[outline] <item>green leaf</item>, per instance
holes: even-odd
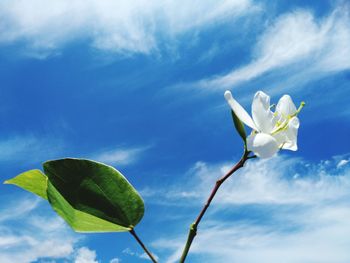
[[[41,197],[48,200],[46,192],[47,186],[47,177],[39,170],[31,170],[20,174],[17,176],[4,182],[6,184],[12,184],[22,188]]]
[[[125,227],[105,220],[84,212],[74,209],[55,188],[50,182],[45,174],[44,174],[39,170],[30,170],[4,182],[6,184],[12,184],[24,189],[41,197],[47,200],[48,199],[54,210],[77,232],[117,232],[130,231],[131,227]]]
[[[245,148],[246,146],[246,136],[247,138],[244,125],[241,121],[231,109],[232,120],[233,118],[234,125],[237,131],[244,142]]]
[[[48,185],[48,195],[49,201],[55,210],[75,229],[79,229],[82,231],[87,228],[80,225],[76,210],[118,225],[124,229],[130,230],[140,221],[144,213],[144,204],[142,199],[138,193],[120,172],[110,166],[90,160],[65,158],[44,163],[44,170],[50,182]]]
[[[132,228],[127,228],[107,221],[84,212],[74,209],[63,197],[48,180],[48,191],[49,201],[55,211],[77,232],[121,232],[130,231]]]

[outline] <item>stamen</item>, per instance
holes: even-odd
[[[271,133],[271,135],[277,134],[277,133],[287,129],[289,121],[289,119],[285,119],[284,121],[277,123],[276,127],[275,128]]]
[[[297,111],[297,115],[301,110],[301,109],[307,104],[303,101],[302,101]]]
[[[306,104],[303,100],[295,113],[291,115],[286,116],[282,116],[284,119],[285,120],[281,122],[280,119],[278,122],[277,120],[276,126],[272,132],[271,131],[271,135],[273,135],[285,130],[288,128],[289,121],[294,117],[298,115],[301,110],[305,105]]]
[[[303,100],[300,104],[300,105],[295,114],[294,113],[291,117],[297,116],[300,112],[302,109],[306,104]]]

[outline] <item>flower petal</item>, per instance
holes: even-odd
[[[230,91],[226,91],[224,94],[224,96],[231,108],[238,118],[245,124],[251,128],[255,130],[257,130],[256,126],[253,121],[252,119],[242,106],[233,98],[231,93]]]
[[[252,114],[253,120],[260,132],[266,133],[270,133],[273,129],[274,128],[277,121],[276,117],[274,115],[270,109],[270,97],[262,91],[258,91],[255,95],[253,100],[252,107]]]
[[[276,107],[276,111],[278,115],[284,117],[282,118],[286,118],[289,116],[294,115],[297,111],[297,109],[290,96],[288,95],[283,95],[280,99]]]
[[[271,157],[278,152],[279,149],[278,144],[274,137],[268,134],[263,133],[260,133],[256,134],[252,134],[247,137],[247,147],[249,151],[253,151],[258,157],[263,158],[269,158]]]
[[[297,141],[298,129],[300,125],[299,119],[296,117],[294,117],[289,121],[287,130],[285,131],[286,137],[286,141],[283,145],[282,149],[286,149],[290,150],[295,151],[298,149],[297,145]]]
[[[283,149],[283,145],[284,147],[287,141],[288,141],[288,137],[287,136],[286,131],[279,131],[281,132],[277,132],[277,133],[272,135],[275,139],[277,142],[279,148]]]

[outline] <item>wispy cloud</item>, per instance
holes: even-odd
[[[1,213],[6,212],[10,215],[3,217],[0,223],[0,240],[3,240],[0,244],[0,262],[7,263],[13,262],[26,263],[32,262],[42,258],[68,258],[74,250],[74,246],[78,240],[67,227],[62,220],[57,217],[52,218],[44,216],[38,216],[33,213],[34,209],[21,209],[28,204],[27,200],[22,201],[17,199],[12,204],[11,209],[7,208],[6,211],[2,209]],[[37,205],[36,200],[31,199],[30,201]]]
[[[148,1],[141,0],[137,1],[100,1],[94,0],[84,1],[80,0],[70,1],[54,1],[34,0],[26,1],[16,0],[0,2],[0,14],[2,21],[0,28],[0,42],[5,43],[21,42],[26,44],[33,56],[36,52],[38,56],[44,57],[60,50],[65,44],[82,39],[88,40],[92,46],[98,49],[122,53],[142,53],[147,54],[158,49],[157,34],[170,39],[189,30],[204,27],[213,23],[250,13],[254,8],[251,0],[227,0],[218,2],[210,0],[204,1],[160,1],[156,0]]]
[[[310,11],[301,9],[290,13],[284,14],[279,17],[269,25],[263,34],[259,37],[256,45],[254,48],[251,62],[247,65],[233,70],[227,74],[217,76],[199,81],[194,85],[209,88],[228,88],[259,77],[268,72],[279,69],[288,70],[288,77],[294,79],[299,76],[298,80],[305,82],[319,78],[328,74],[350,69],[350,28],[349,5],[342,5],[335,9],[328,17],[320,18],[316,18]]]
[[[10,263],[14,262],[23,263],[37,262],[43,259],[47,262],[54,262],[59,259],[69,260],[69,262],[84,263],[97,263],[95,251],[90,250],[86,247],[79,247],[82,237],[71,231],[64,221],[51,211],[47,211],[40,200],[38,198],[24,199],[13,198],[11,202],[0,208],[0,242],[0,262],[5,263]]]
[[[222,205],[300,205],[313,204],[323,201],[325,202],[340,199],[348,195],[347,187],[350,187],[350,177],[346,175],[350,174],[350,168],[347,164],[347,155],[335,156],[332,160],[322,161],[316,164],[310,163],[297,158],[287,158],[282,156],[278,156],[268,160],[263,159],[249,163],[224,184],[217,196],[215,203]],[[208,164],[204,162],[197,162],[186,174],[185,185],[172,185],[166,189],[154,189],[146,188],[140,191],[151,202],[168,205],[179,204],[179,199],[185,201],[187,205],[194,205],[205,200],[211,188],[217,179],[230,169],[229,163],[215,164]]]
[[[31,135],[16,135],[4,138],[0,138],[0,162],[4,161],[8,162],[13,161],[19,161],[29,163],[40,161],[44,161],[53,157],[54,157],[62,151],[63,145],[62,141],[56,139],[52,139],[48,137],[40,136],[42,137]]]
[[[348,236],[350,232],[350,224],[347,219],[350,214],[349,208],[345,205],[341,206],[322,206],[317,209],[312,209],[304,210],[296,214],[292,211],[289,212],[297,220],[302,219],[298,222],[289,220],[291,218],[284,218],[284,228],[279,225],[261,226],[252,224],[229,222],[211,222],[212,224],[216,223],[216,227],[203,225],[200,230],[199,234],[192,248],[191,253],[197,256],[201,255],[206,258],[206,262],[238,262],[257,263],[263,261],[274,263],[282,262],[291,263],[327,262],[344,263],[349,261],[348,247],[350,243]],[[154,244],[165,249],[172,250],[176,252],[168,258],[166,262],[176,262],[180,256],[182,247],[178,245],[183,243],[185,238],[184,237],[171,240],[160,240]],[[296,230],[288,230],[288,227],[292,228],[297,226]],[[306,218],[310,218],[308,222],[302,220]]]
[[[119,263],[122,261],[118,258],[114,258],[110,260],[110,263]]]
[[[148,255],[145,253],[140,253],[132,251],[130,248],[126,248],[121,252],[127,255],[135,257],[146,260],[150,260]],[[153,255],[157,261],[159,259],[157,255],[153,254]]]
[[[146,146],[142,147],[134,147],[130,148],[120,147],[115,147],[118,149],[114,149],[106,150],[96,153],[91,156],[91,160],[92,159],[105,163],[112,165],[127,165],[132,163],[138,160],[143,152],[150,148],[152,146]]]
[[[337,168],[340,168],[348,164],[349,163],[349,159],[343,159],[339,161],[337,165]]]
[[[39,203],[39,199],[32,199],[28,200],[22,200],[18,202],[15,203],[17,204],[11,204],[13,205],[2,209],[2,212],[0,216],[0,223],[1,223],[8,220],[15,220],[15,219],[23,217],[23,214],[25,214],[29,213],[38,207]]]
[[[350,214],[349,204],[350,168],[347,164],[339,167],[338,163],[342,160],[347,159],[347,156],[339,156],[315,164],[296,158],[288,158],[280,156],[270,160],[259,160],[253,161],[233,177],[221,188],[200,227],[198,238],[195,242],[191,253],[193,257],[205,257],[207,262],[245,262],[252,263],[261,262],[262,257],[266,262],[281,262],[294,263],[327,262],[344,263],[350,260],[347,248],[350,244],[348,237],[350,233],[350,222],[346,219]],[[217,164],[211,165],[201,162],[195,165],[188,173],[190,183],[169,189],[174,193],[178,191],[178,195],[169,196],[165,192],[161,199],[169,199],[169,204],[163,201],[162,205],[173,205],[174,199],[178,202],[197,207],[204,201],[219,175],[228,169],[227,164]],[[182,230],[182,234],[171,239],[166,238],[157,240],[153,245],[160,250],[171,252],[166,262],[176,262],[180,256],[185,239],[186,232]],[[192,190],[198,198],[186,198],[180,193]],[[158,200],[161,193],[157,192]]]

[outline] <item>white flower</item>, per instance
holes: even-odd
[[[297,137],[299,125],[299,120],[296,116],[304,105],[304,103],[302,103],[298,110],[296,108],[290,96],[286,95],[282,96],[277,104],[275,112],[270,111],[273,106],[270,106],[270,97],[260,90],[255,94],[252,105],[252,119],[250,116],[245,110],[232,96],[231,91],[226,91],[224,95],[226,99],[236,116],[246,125],[253,129],[252,133],[247,138],[247,149],[262,158],[268,158],[272,156],[281,149],[285,149],[295,151],[297,150]]]

